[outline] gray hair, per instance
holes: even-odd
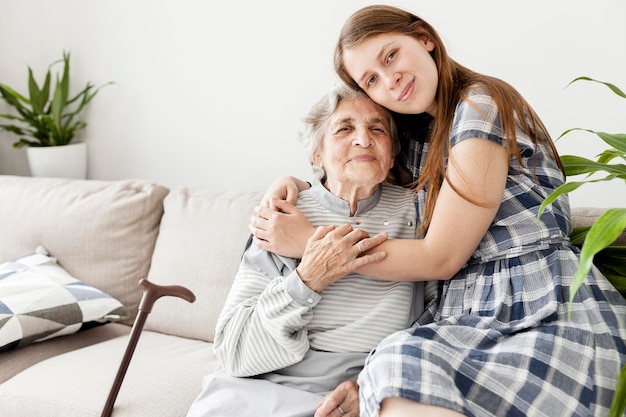
[[[315,177],[322,182],[325,178],[325,171],[314,163],[314,156],[322,144],[330,118],[334,114],[342,100],[349,100],[364,99],[371,100],[366,94],[361,91],[355,90],[344,84],[339,84],[333,88],[318,101],[304,118],[304,130],[299,134],[298,139],[304,146],[309,158]],[[400,150],[400,145],[398,137],[396,125],[390,112],[378,104],[372,103],[380,109],[382,114],[386,116],[385,120],[391,141],[392,151],[392,155],[396,156]]]

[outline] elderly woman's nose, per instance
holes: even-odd
[[[369,130],[365,129],[357,129],[354,134],[353,143],[353,145],[357,145],[359,146],[366,147],[370,146],[372,142],[370,137]]]

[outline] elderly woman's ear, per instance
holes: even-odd
[[[322,146],[320,145],[319,149],[315,152],[313,159],[314,165],[318,167],[322,172],[324,172],[324,168],[322,163],[321,150]]]

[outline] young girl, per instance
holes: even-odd
[[[450,58],[438,33],[426,22],[409,12],[386,6],[370,6],[357,11],[344,25],[336,48],[335,68],[343,82],[367,93],[374,101],[396,113],[396,121],[403,131],[397,179],[414,188],[423,239],[386,241],[375,249],[386,253],[385,260],[362,267],[360,272],[388,280],[441,280],[441,294],[432,323],[413,327],[387,337],[371,354],[359,378],[362,415],[371,416],[603,416],[607,415],[620,369],[626,362],[626,305],[624,299],[594,267],[570,304],[571,282],[579,263],[579,251],[568,242],[571,226],[568,197],[558,198],[538,220],[537,211],[543,200],[564,181],[561,164],[548,132],[534,111],[513,87],[498,79],[473,72]],[[303,238],[311,234],[311,226],[291,226],[304,221],[291,204],[272,198],[272,206],[283,211],[278,215],[269,208],[259,208],[250,225],[259,246],[282,250],[301,250]],[[286,178],[275,183],[268,195],[294,200],[294,190],[308,187],[303,181]],[[292,236],[290,242],[282,241],[278,221],[284,221]]]

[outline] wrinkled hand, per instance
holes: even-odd
[[[314,417],[359,417],[359,401],[358,390],[359,388],[356,381],[346,381],[338,386],[332,393],[327,394],[322,402],[317,407]],[[345,412],[342,414],[338,407]]]
[[[308,240],[313,234],[315,229],[300,210],[296,209],[294,205],[284,200],[272,199],[272,208],[259,206],[255,207],[253,216],[252,216],[248,227],[253,236],[254,242],[259,248],[279,255],[298,259],[302,257]]]
[[[368,233],[362,230],[354,229],[348,223],[338,227],[332,226],[324,226],[318,227],[313,235],[308,241],[300,263],[296,269],[299,276],[304,283],[314,291],[321,292],[329,285],[337,281],[349,273],[364,265],[382,260],[386,256],[385,252],[380,251],[365,255],[363,253],[383,242],[387,239],[387,232],[382,233],[370,238]]]

